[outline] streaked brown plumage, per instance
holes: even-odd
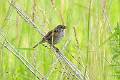
[[[52,45],[54,45],[58,43],[64,35],[64,29],[67,27],[63,25],[59,25],[52,30],[47,33],[42,39],[42,40],[37,43],[33,48],[37,47],[38,45],[42,43],[47,42]]]

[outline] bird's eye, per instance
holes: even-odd
[[[60,31],[59,30],[59,28],[54,31],[56,32]]]

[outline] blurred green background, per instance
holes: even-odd
[[[47,32],[55,27],[59,24],[63,24],[63,21],[66,26],[67,26],[66,33],[64,37],[59,44],[56,45],[64,54],[67,58],[79,68],[79,70],[83,72],[83,74],[84,74],[86,70],[88,75],[89,79],[90,80],[120,80],[120,61],[119,63],[120,57],[119,55],[120,51],[120,0],[16,0],[16,5],[20,8],[37,24],[39,28],[43,33],[47,33]],[[65,76],[62,72],[69,72],[69,70],[67,71],[61,69],[61,65],[62,66],[58,61],[54,67],[53,65],[56,61],[56,57],[54,54],[54,52],[49,49],[44,47],[43,45],[39,45],[35,50],[31,49],[35,43],[39,41],[42,37],[39,33],[32,28],[28,23],[24,21],[16,11],[14,8],[10,7],[8,0],[0,0],[0,28],[2,28],[6,34],[7,38],[11,44],[15,46],[28,61],[41,73],[49,79],[47,80],[78,80],[74,77],[66,78],[70,76],[70,75]],[[0,80],[37,80],[37,78],[23,65],[19,59],[18,59],[5,48],[4,47],[0,47]],[[84,66],[85,68],[82,67]]]

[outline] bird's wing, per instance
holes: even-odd
[[[51,38],[52,38],[53,34],[53,30],[49,31],[44,37],[45,40],[47,40]]]

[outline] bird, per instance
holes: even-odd
[[[32,47],[35,48],[38,46],[38,45],[46,42],[52,45],[54,45],[60,42],[60,41],[64,35],[65,33],[66,26],[62,25],[57,25],[57,27],[56,27],[52,30],[48,32],[45,36],[43,36],[42,40],[41,40],[36,44]]]

